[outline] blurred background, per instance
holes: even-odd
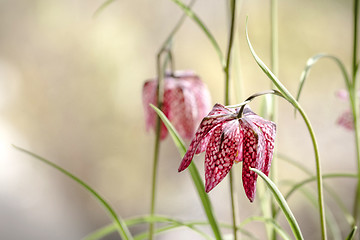
[[[94,12],[105,0],[86,1],[82,0],[0,0],[0,239],[80,239],[92,231],[111,222],[106,212],[91,195],[74,182],[55,170],[14,149],[11,144],[28,149],[60,165],[82,179],[104,196],[122,217],[127,218],[148,213],[150,204],[150,186],[154,133],[145,131],[141,94],[144,81],[155,76],[157,51],[182,14],[180,8],[170,0],[115,1],[94,18]],[[279,1],[279,78],[294,95],[298,87],[299,78],[308,58],[318,53],[329,53],[341,58],[350,71],[352,40],[352,0],[287,1]],[[354,172],[356,168],[353,133],[336,125],[337,117],[349,107],[348,102],[335,98],[335,92],[345,86],[342,76],[336,65],[329,60],[322,60],[313,68],[300,100],[313,125],[319,143],[323,172]],[[245,40],[245,17],[249,17],[248,29],[253,46],[265,63],[270,64],[270,1],[244,0],[239,3],[235,68],[241,84],[232,87],[232,103],[240,102],[253,93],[270,89],[270,82],[257,65],[251,55]],[[162,144],[158,180],[157,213],[184,220],[206,220],[188,172],[176,173],[181,158],[169,136]],[[176,69],[194,69],[208,86],[212,95],[212,104],[224,102],[224,77],[218,57],[205,35],[193,21],[187,19],[173,41]],[[314,171],[315,162],[310,137],[300,116],[295,119],[292,107],[280,98],[276,150]],[[193,9],[208,27],[225,52],[229,27],[227,2],[215,0],[198,0]],[[316,210],[301,193],[297,193],[288,201],[307,239],[319,239],[319,219]],[[225,180],[209,194],[220,222],[231,222],[228,182]],[[338,179],[334,181],[326,180],[340,195],[351,211],[356,181]],[[287,162],[278,160],[279,180],[300,181],[307,176]],[[259,202],[249,203],[239,182],[240,219],[259,213]],[[201,239],[198,235],[185,229],[161,235],[157,239]],[[345,234],[351,231],[338,207],[332,207],[336,219]],[[265,232],[262,223],[248,224],[248,230],[264,240]],[[204,155],[194,158],[202,175]],[[146,230],[147,225],[130,229],[135,233]],[[254,111],[259,111],[260,99],[251,104]],[[287,224],[281,215],[280,223],[287,228]],[[239,163],[234,169],[241,174],[241,167]],[[315,185],[310,185],[309,191],[315,193]],[[118,235],[114,234],[105,239],[117,239]],[[280,185],[281,190],[286,191],[287,185]],[[334,206],[330,199],[329,206]]]

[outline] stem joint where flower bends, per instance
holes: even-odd
[[[248,102],[247,103],[251,102],[254,98],[264,95],[271,94],[279,96],[284,98],[284,95],[280,92],[278,90],[274,90],[275,89],[271,90],[265,91],[257,93],[256,93],[247,98],[244,102]],[[237,116],[237,118],[241,118],[243,114],[244,109],[246,105],[245,103],[244,105],[242,105]]]

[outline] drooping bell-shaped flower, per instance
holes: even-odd
[[[245,106],[242,116],[238,116],[240,109],[229,109],[220,104],[216,104],[211,111],[202,121],[182,161],[178,170],[180,172],[187,168],[190,164],[195,154],[205,151],[205,189],[207,193],[223,180],[230,170],[234,163],[243,161],[242,177],[244,189],[248,199],[252,202],[255,196],[256,186],[257,174],[249,169],[251,167],[259,170],[268,176],[273,155],[274,145],[276,130],[276,125],[272,122],[264,119],[252,112],[249,107]]]
[[[203,117],[209,112],[211,107],[210,103],[211,101],[210,94],[206,86],[194,72],[190,71],[177,71],[172,74],[167,74],[164,79],[164,94],[162,111],[170,121],[182,137],[186,139],[191,139],[194,135],[197,126]],[[151,128],[155,129],[157,115],[153,109],[148,105],[150,104],[157,105],[157,79],[152,79],[145,82],[143,89],[143,103],[145,112],[146,126],[147,131]],[[164,124],[162,122],[161,131],[161,139],[164,139],[167,135],[167,130]]]
[[[337,124],[349,130],[354,130],[353,114],[352,113],[350,110],[347,110],[341,114],[338,118],[337,120]],[[336,96],[340,99],[345,101],[349,99],[347,90],[341,89],[336,92]]]

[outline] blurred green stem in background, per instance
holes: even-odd
[[[159,159],[160,143],[161,121],[159,117],[157,117],[156,124],[156,132],[154,150],[153,162],[152,177],[152,185],[151,196],[150,215],[153,216],[155,212],[156,190],[156,183],[158,163]],[[164,82],[164,77],[161,66],[161,56],[164,51],[165,50],[161,50],[157,56],[157,74],[158,78],[157,99],[157,105],[159,109],[162,109],[163,102]],[[149,225],[149,239],[151,240],[153,239],[154,229],[154,223],[151,222]]]
[[[277,77],[279,73],[278,58],[278,0],[270,0],[270,36],[271,48],[270,69]],[[277,122],[278,118],[277,110],[278,106],[278,102],[276,96],[271,95],[267,95],[265,100],[268,100],[269,112],[269,120],[274,121],[272,122]],[[278,183],[278,162],[276,158],[276,148],[274,151],[274,156],[272,161],[271,172],[271,179],[276,186]],[[276,203],[273,198],[270,204],[271,204],[271,209],[270,211],[273,218],[274,216],[274,211],[276,208]],[[275,229],[272,228],[271,235],[269,235],[269,239],[277,240],[277,238]],[[275,88],[274,82],[271,82],[271,89]],[[266,216],[269,217],[271,216]]]
[[[168,48],[174,35],[179,29],[183,23],[186,18],[186,14],[184,13],[167,38],[161,47],[157,55],[157,75],[158,79],[157,98],[157,108],[162,109],[163,102],[164,88],[164,74],[166,65],[165,63],[164,68],[160,67],[162,66],[161,57],[163,53],[167,53],[168,56],[170,56]],[[160,139],[161,121],[159,117],[157,117],[156,124],[156,133],[155,140],[153,161],[152,178],[151,202],[150,209],[150,216],[154,215],[155,211],[156,193],[156,184],[158,163],[159,159],[160,143]],[[149,228],[149,239],[152,240],[154,233],[154,223],[150,221]],[[175,71],[172,57],[170,57],[171,64],[171,71]],[[190,8],[194,4],[196,0],[192,0],[189,5]]]
[[[227,52],[226,59],[226,64],[224,68],[225,78],[225,105],[229,105],[230,103],[230,71],[231,53],[233,44],[234,36],[236,9],[236,0],[230,0],[230,8],[231,12],[230,25],[229,39]],[[229,174],[230,192],[231,205],[232,215],[232,219],[234,240],[237,240],[237,217],[238,207],[238,203],[236,195],[237,191],[235,189],[234,184],[235,186],[234,181],[233,170],[230,170]]]
[[[280,81],[271,71],[257,55],[253,48],[248,35],[247,24],[247,19],[246,21],[246,26],[245,31],[248,45],[253,56],[258,65],[274,84],[277,88],[283,95],[285,99],[289,102],[298,110],[302,117],[306,125],[310,135],[312,142],[314,150],[316,170],[318,199],[320,220],[321,230],[321,236],[323,240],[327,239],[326,225],[325,218],[325,211],[323,195],[323,186],[321,164],[318,146],[313,128],[305,112],[297,101],[287,89]]]
[[[358,171],[358,179],[355,199],[354,204],[354,213],[353,211],[354,219],[354,227],[358,224],[359,219],[360,195],[360,133],[359,118],[358,120],[359,114],[359,102],[357,94],[358,85],[356,79],[358,67],[358,58],[357,54],[358,42],[358,20],[359,2],[358,0],[354,0],[353,11],[353,43],[352,66],[351,72],[352,80],[351,84],[348,89],[352,112],[354,125],[355,135],[356,151]]]

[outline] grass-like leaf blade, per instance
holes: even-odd
[[[36,154],[17,146],[13,145],[14,148],[33,157],[38,160],[52,167],[65,175],[73,180],[79,184],[95,197],[104,207],[108,212],[112,218],[116,226],[118,232],[122,239],[127,240],[132,240],[133,238],[130,232],[127,227],[126,223],[123,221],[121,217],[116,214],[116,213],[110,205],[103,197],[87,184],[83,181],[77,177],[61,167],[54,163]]]
[[[154,223],[164,223],[171,224],[168,229],[160,229],[160,231],[170,230],[175,229],[179,227],[186,227],[191,229],[197,226],[206,226],[210,225],[209,222],[199,221],[183,222],[166,216],[156,215],[150,216],[149,214],[144,216],[140,216],[125,220],[128,227],[134,226],[135,225],[153,222]],[[242,234],[247,236],[251,239],[257,239],[253,234],[245,230],[244,226],[252,222],[260,222],[267,223],[273,226],[274,228],[282,238],[287,240],[291,238],[286,232],[275,220],[271,218],[267,218],[260,216],[252,216],[242,221],[237,228]],[[108,235],[116,231],[116,226],[112,223],[101,228],[87,235],[83,240],[97,240],[103,238]],[[231,224],[225,223],[220,223],[219,226],[223,228],[230,229],[233,227]]]
[[[270,224],[274,229],[282,238],[286,240],[290,240],[291,238],[283,228],[277,223],[275,219],[261,216],[252,216],[244,220],[240,223],[239,228],[242,229],[245,225],[250,223],[251,222],[255,222],[255,221],[259,222],[263,222],[265,224]]]
[[[331,196],[341,210],[348,223],[352,226],[354,222],[354,219],[352,215],[345,204],[341,196],[334,191],[332,187],[328,184],[324,183],[324,188],[327,193]],[[315,182],[316,178],[311,171],[300,163],[299,163],[285,155],[281,154],[277,154],[280,160],[282,160],[292,165],[300,170],[306,174],[313,180],[310,180]],[[331,174],[323,174],[322,178],[343,177],[357,178],[357,174],[345,173],[333,173]],[[297,183],[292,185],[292,187],[285,196],[285,199],[288,200],[288,198],[292,193],[293,192],[300,188],[301,186],[298,187],[294,186],[300,183]],[[308,181],[308,179],[303,181],[305,185]],[[273,216],[276,216],[279,209],[275,211],[275,215]],[[292,189],[295,188],[297,189]]]
[[[299,86],[296,98],[297,101],[299,101],[300,96],[305,82],[312,68],[320,59],[327,58],[333,60],[339,67],[341,71],[347,87],[347,89],[350,89],[351,84],[349,75],[348,74],[344,65],[340,59],[332,55],[326,54],[318,54],[314,56],[310,58],[309,58],[303,71],[301,75],[300,80]]]
[[[253,168],[249,168],[251,170],[258,174],[265,182],[267,186],[268,186],[283,212],[289,224],[296,239],[304,239],[301,232],[300,228],[294,216],[285,199],[275,184],[263,173],[257,169]]]
[[[215,239],[222,239],[218,224],[215,217],[213,213],[212,206],[209,198],[205,191],[205,189],[199,173],[194,163],[191,163],[188,167],[194,184],[200,198],[209,222],[214,233]],[[167,128],[182,158],[186,154],[186,149],[185,145],[183,141],[175,129],[167,118],[160,109],[151,104],[151,106],[156,112],[163,122]]]

